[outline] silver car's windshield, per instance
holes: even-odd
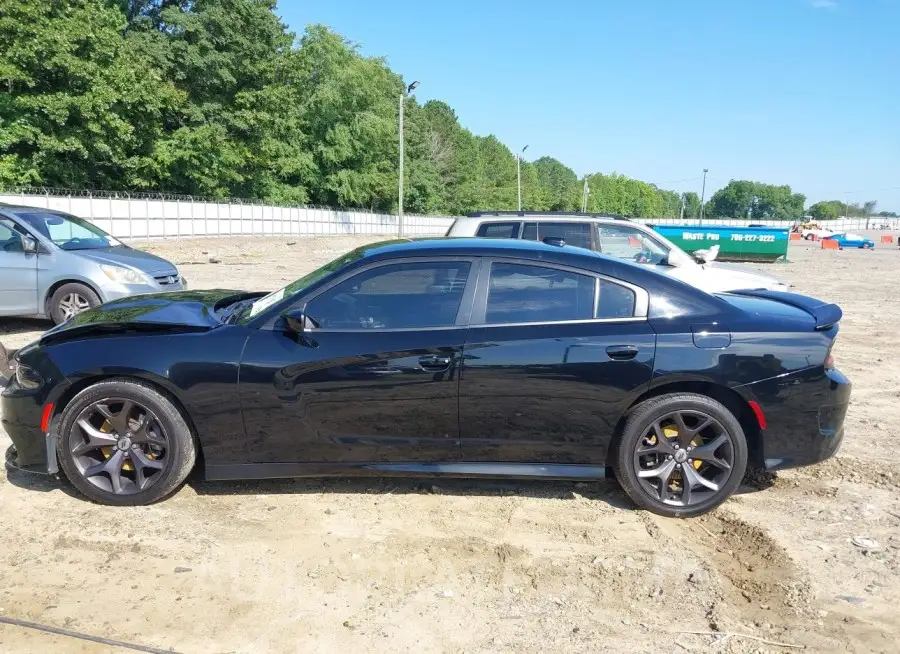
[[[126,247],[123,243],[89,222],[77,217],[47,212],[36,211],[25,213],[17,213],[17,217],[24,221],[31,228],[64,250],[78,250],[99,249],[113,247]]]

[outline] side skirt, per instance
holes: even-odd
[[[363,476],[378,477],[390,476],[413,477],[422,476],[476,478],[504,478],[565,480],[570,479],[601,479],[608,476],[606,466],[571,464],[480,463],[479,463],[353,463],[343,464],[321,463],[267,463],[224,465],[206,465],[205,475],[208,480],[266,479],[302,477],[359,477]]]

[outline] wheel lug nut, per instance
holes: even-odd
[[[688,458],[687,463],[692,464],[693,464],[693,459],[689,459]]]

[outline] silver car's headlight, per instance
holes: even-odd
[[[101,270],[113,281],[124,284],[150,284],[149,278],[144,274],[132,269],[118,266],[104,265],[100,265]]]

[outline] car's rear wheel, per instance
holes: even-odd
[[[628,496],[638,505],[660,515],[671,517],[689,517],[708,512],[723,502],[736,490],[745,472],[748,457],[746,439],[739,422],[725,406],[712,398],[692,393],[675,393],[649,399],[637,406],[628,419],[617,447],[614,465],[616,476]]]
[[[54,323],[59,324],[77,314],[101,304],[101,299],[92,289],[85,285],[72,282],[63,285],[54,292],[49,301],[49,312]]]
[[[168,496],[184,482],[196,459],[196,448],[193,436],[184,418],[169,398],[147,384],[127,379],[114,379],[97,383],[79,392],[65,408],[59,422],[57,450],[61,467],[69,481],[87,497],[99,503],[126,506],[150,504]]]

